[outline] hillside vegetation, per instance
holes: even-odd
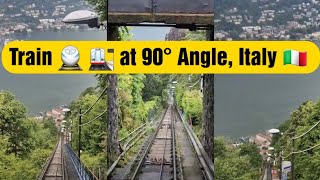
[[[276,150],[275,152],[279,154],[280,150],[283,150],[283,156],[286,157],[284,160],[291,161],[290,156],[292,145],[292,141],[290,140],[291,134],[294,130],[296,138],[302,136],[296,140],[294,148],[294,152],[299,152],[295,154],[294,166],[295,164],[295,179],[304,180],[315,179],[319,179],[320,175],[320,154],[319,150],[320,136],[320,130],[319,126],[320,120],[320,100],[315,102],[308,100],[301,104],[296,110],[292,112],[288,120],[287,120],[279,126],[280,131],[284,133],[282,136],[278,135],[274,136],[273,140],[273,144]],[[306,150],[310,148],[310,150]]]
[[[1,178],[8,180],[14,180],[35,179],[40,171],[41,167],[52,152],[57,141],[57,130],[52,119],[45,119],[41,122],[26,116],[26,107],[9,92],[4,91],[0,91],[0,165],[0,172]]]
[[[236,148],[227,145],[232,143],[223,137],[216,137],[214,140],[214,153],[215,175],[215,180],[238,180],[259,179],[263,165],[262,158],[256,145],[247,143]],[[179,81],[175,90],[175,97],[177,105],[184,113],[187,121],[191,124],[198,137],[201,138],[203,133],[202,128],[202,93],[200,87],[200,81],[201,75],[174,75],[173,79]],[[204,40],[206,39],[204,31],[189,31],[177,29],[173,29],[166,35],[166,40]],[[194,86],[191,88],[188,86]]]

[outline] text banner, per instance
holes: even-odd
[[[16,74],[112,74],[135,73],[151,73],[208,74],[212,73],[217,74],[306,74],[311,73],[319,67],[320,55],[319,49],[314,43],[307,41],[196,41],[11,41],[3,48],[2,55],[2,62],[4,67],[8,72]]]

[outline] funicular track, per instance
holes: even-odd
[[[39,180],[65,180],[65,165],[63,151],[62,138],[60,138],[59,142],[58,142],[54,151],[50,157],[49,158],[47,163],[41,176],[38,177]]]
[[[204,149],[196,135],[186,121],[182,120],[185,119],[176,106],[170,104],[160,116],[160,121],[152,121],[152,123],[142,125],[133,131],[126,137],[120,140],[123,144],[124,150],[122,153],[107,172],[108,179],[113,180],[133,180],[137,179],[141,180],[158,179],[169,180],[173,179],[186,180],[200,180],[204,179],[209,180],[213,180],[214,174],[214,170],[213,163]],[[134,158],[124,167],[120,167],[118,171],[114,172],[118,163],[130,147],[131,147],[140,139],[147,134],[146,127],[154,127],[155,130],[148,135],[140,149]]]
[[[135,165],[132,169],[130,174],[127,175],[126,179],[132,179],[130,180],[139,179],[157,179],[161,180],[173,179],[175,180],[177,175],[176,167],[175,142],[175,132],[173,116],[173,109],[172,105],[169,105],[166,111],[155,132],[147,141],[146,145],[142,148],[135,161]]]

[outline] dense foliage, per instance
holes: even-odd
[[[259,151],[256,145],[248,143],[244,144],[239,147],[235,148],[230,146],[227,146],[227,142],[224,138],[220,137],[216,137],[214,140],[214,153],[215,157],[214,161],[215,165],[215,179],[220,180],[242,180],[255,179],[259,179],[260,175],[259,171],[262,166],[262,157],[259,153]]]
[[[195,125],[200,125],[201,127],[202,106],[202,94],[200,90],[200,83],[199,81],[201,77],[201,75],[191,75],[193,76],[185,75],[180,75],[175,78],[175,79],[178,83],[175,89],[175,99],[178,107],[184,111],[187,119],[192,120],[189,122]],[[188,86],[193,86],[192,88]],[[190,80],[188,79],[191,78]]]
[[[131,131],[152,118],[162,110],[162,105],[167,101],[166,96],[161,95],[166,92],[168,77],[170,75],[150,75],[138,74],[132,75],[126,74],[118,75],[118,99],[119,105],[118,114],[119,122],[119,133],[120,139],[130,133]],[[82,116],[82,124],[86,124],[81,127],[81,149],[82,153],[81,158],[90,169],[96,169],[100,166],[105,166],[106,152],[106,128],[107,122],[106,113],[96,119],[95,118],[106,110],[106,99],[107,95],[105,92],[102,96],[88,113]],[[97,75],[98,83],[96,88],[91,87],[86,90],[75,100],[71,103],[70,107],[71,113],[66,117],[73,126],[67,127],[73,132],[72,145],[73,149],[77,152],[78,146],[78,128],[79,118],[78,113],[80,108],[83,113],[95,102],[106,87],[106,75]],[[159,85],[155,89],[153,82],[157,82]],[[154,91],[149,91],[151,85]]]
[[[306,101],[299,106],[296,110],[292,112],[288,120],[279,126],[280,131],[284,133],[281,137],[279,134],[273,137],[273,143],[276,150],[279,154],[280,149],[284,150],[283,156],[286,157],[284,160],[290,161],[290,154],[292,145],[292,141],[290,139],[290,133],[295,130],[295,137],[302,135],[319,122],[320,118],[320,101],[314,102],[310,101]],[[304,152],[295,154],[295,178],[300,180],[319,179],[320,175],[320,165],[319,167],[320,159],[319,146]],[[319,125],[317,125],[309,132],[300,138],[296,139],[294,150],[296,152],[308,149],[309,148],[315,146],[320,143],[320,132]]]
[[[261,174],[262,164],[262,156],[260,155],[258,147],[254,144],[247,143],[235,148],[228,146],[229,142],[221,137],[214,138],[214,147],[215,179],[220,180],[238,180],[259,179]],[[178,82],[175,89],[175,98],[177,105],[185,114],[197,135],[201,138],[202,134],[202,112],[203,108],[202,101],[202,96],[200,79],[201,75],[173,75],[173,80]],[[205,40],[206,38],[204,31],[188,31],[175,29],[171,29],[167,35],[165,40]]]
[[[178,82],[175,88],[175,93],[174,95],[177,106],[185,113],[186,117],[189,121],[190,124],[194,125],[195,130],[198,135],[202,134],[200,128],[201,127],[202,109],[203,109],[202,104],[202,94],[200,86],[202,85],[200,81],[201,75],[172,75],[172,80]],[[172,28],[166,36],[165,40],[169,41],[186,40],[190,41],[197,40],[205,40],[206,38],[204,31],[190,31],[179,29]]]
[[[40,121],[26,117],[26,107],[19,101],[15,99],[14,95],[8,92],[0,91],[0,132],[1,130],[0,139],[0,176],[6,180],[29,179],[35,179],[49,155],[51,154],[57,139],[57,129],[52,119],[45,119]]]

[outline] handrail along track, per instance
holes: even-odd
[[[84,165],[76,154],[72,149],[69,144],[68,144],[63,145],[65,146],[66,152],[70,158],[78,174],[79,179],[82,180],[98,180],[98,177]]]
[[[165,112],[159,112],[155,117],[148,122],[143,124],[134,130],[126,136],[119,140],[122,145],[123,151],[116,160],[107,171],[107,178],[113,177],[112,176],[112,174],[116,167],[119,162],[123,157],[136,143],[148,133],[147,130],[148,127],[154,126],[155,122],[156,124],[156,119],[157,119]],[[129,173],[127,172],[123,175],[125,176]]]

